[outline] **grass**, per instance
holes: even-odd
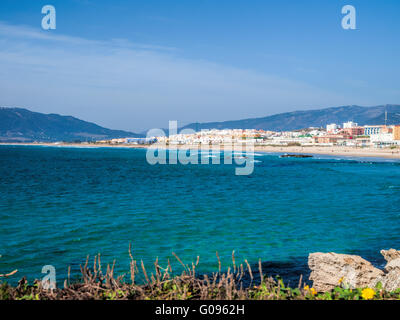
[[[196,269],[200,259],[190,265],[185,265],[178,256],[174,255],[184,269],[182,274],[173,276],[170,261],[164,270],[155,260],[154,269],[150,274],[145,268],[142,260],[140,264],[133,258],[129,247],[130,265],[130,273],[116,277],[114,274],[115,260],[112,266],[108,265],[103,274],[100,255],[94,256],[92,268],[89,268],[89,257],[87,257],[85,265],[81,266],[81,278],[74,282],[70,282],[69,277],[64,282],[64,287],[46,291],[41,281],[36,280],[30,285],[25,277],[20,280],[17,286],[12,286],[5,282],[0,282],[0,300],[151,300],[400,300],[400,290],[393,292],[384,292],[380,283],[374,288],[363,288],[351,289],[342,283],[329,292],[321,293],[304,284],[301,276],[297,287],[288,287],[280,277],[272,278],[264,275],[260,259],[258,269],[259,279],[254,279],[252,270],[246,259],[244,264],[236,265],[234,253],[232,253],[232,265],[226,272],[221,272],[221,264],[217,253],[219,264],[219,271],[209,275],[196,275]],[[250,283],[244,285],[244,276],[250,276]],[[137,283],[138,276],[143,277],[144,282]],[[124,278],[128,275],[129,279]]]

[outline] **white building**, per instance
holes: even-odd
[[[372,144],[376,147],[383,147],[387,146],[398,145],[398,141],[396,141],[394,140],[394,136],[392,132],[388,133],[384,132],[379,132],[381,133],[370,135],[370,140]]]
[[[340,128],[340,126],[334,123],[330,124],[329,123],[326,127],[326,131],[330,133],[332,133],[336,131]]]
[[[349,128],[351,128],[358,127],[358,123],[357,123],[350,121],[345,123],[344,122],[343,127],[344,129]]]
[[[364,126],[364,134],[369,136],[373,135],[377,135],[380,134],[383,130],[384,126],[380,125],[372,126],[365,125],[367,126]]]

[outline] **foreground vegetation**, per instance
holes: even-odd
[[[133,259],[129,249],[130,259],[130,265],[129,280],[125,279],[125,275],[114,277],[115,261],[112,267],[108,265],[105,273],[102,272],[100,254],[94,258],[93,267],[89,268],[89,256],[81,269],[81,280],[71,283],[68,278],[64,283],[64,288],[45,289],[41,281],[36,280],[31,284],[23,277],[15,287],[4,282],[0,282],[0,300],[119,300],[225,300],[400,300],[400,290],[393,292],[384,292],[379,284],[374,288],[366,288],[350,289],[341,281],[335,289],[330,292],[320,293],[313,288],[304,284],[301,277],[297,287],[293,288],[286,286],[281,278],[273,278],[264,276],[260,260],[258,271],[259,279],[254,279],[251,267],[245,259],[245,265],[236,266],[234,254],[232,254],[233,265],[225,272],[221,272],[221,266],[219,262],[219,271],[210,275],[196,276],[196,270],[199,260],[191,265],[184,265],[179,257],[175,256],[185,269],[180,276],[172,276],[172,267],[168,260],[168,265],[164,270],[156,260],[154,271],[149,275],[142,261],[138,267],[137,261]],[[144,281],[137,284],[135,279],[139,276],[143,277]],[[245,285],[244,278],[249,278],[250,282]]]

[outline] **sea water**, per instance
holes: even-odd
[[[400,248],[400,163],[393,160],[320,156],[305,159],[279,158],[279,154],[255,153],[254,173],[247,176],[235,176],[235,165],[181,165],[149,165],[146,161],[146,149],[110,148],[83,148],[16,146],[0,146],[0,275],[18,268],[18,273],[7,281],[15,282],[24,275],[31,281],[45,276],[41,273],[44,264],[56,267],[58,285],[62,284],[70,265],[72,277],[78,277],[80,264],[84,264],[87,255],[93,256],[100,253],[103,266],[116,260],[116,274],[129,273],[129,258],[128,249],[131,242],[134,259],[143,261],[150,274],[157,256],[160,265],[166,268],[169,258],[175,272],[180,273],[183,269],[173,256],[172,251],[187,265],[199,259],[198,273],[206,273],[218,271],[217,250],[221,259],[223,271],[231,265],[232,251],[235,251],[236,265],[247,259],[255,269],[261,258],[265,274],[279,274],[293,280],[301,274],[308,276],[307,257],[310,252],[330,252],[358,254],[380,267],[384,262],[379,253],[380,249]]]

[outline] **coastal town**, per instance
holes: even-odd
[[[158,143],[170,145],[188,145],[211,144],[238,143],[251,140],[257,146],[335,146],[385,148],[396,148],[400,146],[400,125],[367,125],[361,126],[352,121],[341,124],[332,123],[327,124],[325,128],[312,127],[299,130],[278,132],[274,131],[250,129],[230,129],[220,130],[214,129],[189,132],[180,132],[179,134],[142,138],[125,138],[97,141],[96,143],[102,144],[121,145],[146,145]]]

